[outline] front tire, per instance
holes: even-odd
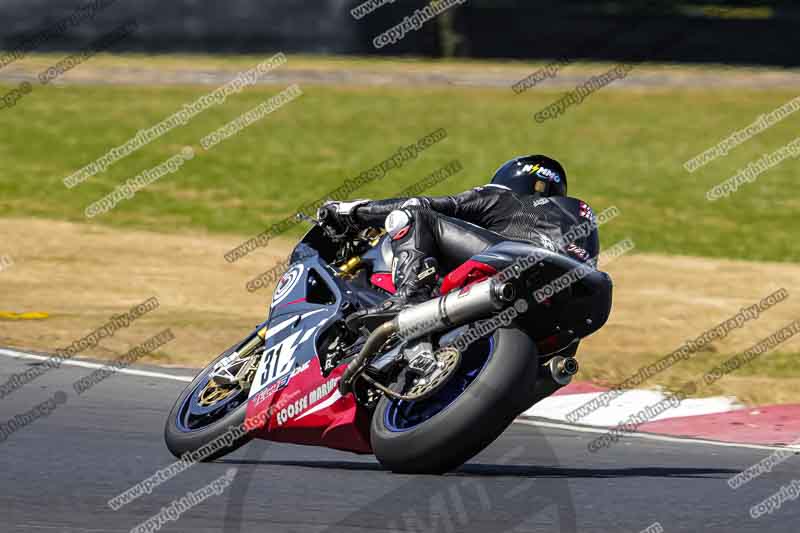
[[[465,361],[470,353],[482,349],[481,344],[489,346],[489,357],[477,374],[461,393],[441,410],[417,424],[396,422],[403,409],[402,402],[384,397],[378,403],[371,422],[371,437],[374,453],[383,466],[397,473],[441,474],[454,469],[466,462],[494,441],[528,405],[536,382],[538,366],[536,346],[527,334],[517,329],[504,328],[496,331],[489,339],[473,344],[464,356]]]
[[[175,457],[179,458],[188,453],[194,452],[218,439],[222,440],[223,436],[233,428],[242,426],[244,422],[248,403],[247,399],[248,391],[241,391],[242,398],[240,403],[206,425],[198,427],[188,427],[185,420],[185,410],[195,399],[198,389],[207,382],[209,373],[220,360],[229,355],[252,337],[248,337],[246,341],[233,346],[221,354],[196,376],[181,394],[169,413],[165,426],[164,434],[166,446]],[[216,451],[200,459],[204,462],[211,461],[233,452],[251,440],[251,435],[245,434],[238,438],[231,440]]]

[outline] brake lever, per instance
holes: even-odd
[[[340,234],[336,233],[331,227],[325,224],[321,221],[303,213],[296,213],[296,219],[305,221],[320,227],[326,234],[330,238],[335,242],[340,242],[346,239],[348,235],[346,231]]]
[[[321,222],[318,220],[304,213],[300,212],[299,211],[296,215],[296,219],[308,222],[314,225],[323,226]]]

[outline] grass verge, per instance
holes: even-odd
[[[37,86],[14,107],[0,111],[5,127],[0,130],[0,209],[7,214],[82,221],[85,207],[112,191],[116,186],[171,157],[187,144],[199,153],[176,173],[162,178],[106,214],[92,220],[92,224],[253,235],[390,156],[396,150],[439,128],[446,128],[449,137],[403,167],[353,194],[360,197],[387,197],[454,159],[460,159],[466,171],[429,192],[433,194],[450,193],[485,183],[502,161],[517,154],[542,151],[562,159],[571,177],[570,193],[588,200],[597,210],[616,204],[624,214],[602,230],[604,245],[631,236],[639,251],[777,261],[798,261],[800,252],[790,231],[800,202],[796,189],[797,160],[786,160],[729,198],[710,203],[705,200],[705,190],[727,179],[751,161],[794,140],[798,117],[791,117],[690,175],[682,163],[796,95],[788,91],[684,90],[601,90],[557,119],[538,125],[532,114],[561,96],[562,92],[535,90],[516,97],[509,89],[361,88],[303,87],[304,95],[209,151],[199,148],[199,139],[280,91],[280,87],[254,87],[203,113],[76,188],[67,190],[62,179],[209,91],[210,87]]]

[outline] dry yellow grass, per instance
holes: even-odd
[[[105,323],[112,314],[118,314],[152,296],[159,297],[160,308],[144,316],[87,354],[111,359],[166,327],[171,327],[177,337],[149,362],[199,366],[240,338],[265,315],[269,294],[266,290],[250,294],[245,289],[245,282],[282,259],[290,248],[286,242],[276,242],[274,248],[262,249],[232,265],[226,262],[222,255],[242,241],[241,237],[224,237],[195,234],[157,234],[140,231],[121,231],[93,225],[31,219],[0,220],[0,233],[11,238],[3,250],[15,263],[0,275],[2,295],[0,311],[43,311],[50,314],[50,319],[0,321],[0,344],[49,351],[67,345]]]
[[[0,311],[22,312],[41,311],[51,314],[44,320],[0,320],[0,345],[51,352],[67,345],[105,323],[107,319],[154,295],[162,306],[85,354],[107,360],[116,357],[164,328],[171,327],[177,338],[144,362],[198,367],[240,338],[265,316],[270,290],[247,293],[244,283],[284,259],[292,246],[290,241],[278,241],[230,265],[222,255],[243,240],[241,236],[212,236],[200,234],[166,234],[111,229],[92,225],[34,219],[0,219],[0,232],[7,237],[2,252],[12,258],[15,263],[0,273]],[[606,327],[583,343],[580,354],[583,370],[580,377],[612,382],[624,378],[649,361],[662,356],[778,288],[785,287],[791,292],[800,285],[800,266],[796,265],[639,254],[623,257],[604,267],[615,279],[615,299],[612,317]],[[687,363],[682,363],[652,382],[668,384],[696,377],[704,368],[720,361],[724,354],[738,353],[800,315],[797,296],[792,296]],[[709,393],[733,394],[749,402],[800,401],[796,378],[738,374],[721,380]],[[784,352],[800,352],[800,339],[793,339],[780,349]]]
[[[615,283],[613,314],[608,324],[584,343],[588,351],[628,356],[644,353],[666,355],[687,340],[693,339],[711,327],[731,317],[742,308],[754,304],[780,288],[788,289],[789,298],[764,312],[758,320],[750,321],[720,342],[714,343],[714,350],[723,353],[735,353],[762,339],[792,320],[800,318],[800,296],[791,293],[800,285],[800,266],[789,263],[755,262],[648,254],[638,254],[623,257],[600,267],[611,275]],[[800,351],[800,339],[793,339],[781,349]]]
[[[784,288],[789,292],[789,298],[763,312],[758,319],[746,322],[742,328],[734,330],[723,340],[715,341],[693,356],[650,380],[649,384],[679,389],[689,381],[700,382],[704,373],[733,355],[740,353],[800,316],[800,299],[793,292],[800,284],[800,266],[795,264],[739,261],[676,256],[639,254],[622,257],[602,268],[610,273],[615,281],[614,304],[611,318],[604,328],[583,342],[580,355],[582,371],[578,376],[611,386],[623,381],[644,365],[654,362],[679,348],[685,341],[694,339],[707,330],[735,315],[743,307],[749,307],[779,289]],[[792,354],[800,351],[800,338],[794,338],[742,369],[723,378],[710,387],[700,386],[698,396],[731,395],[748,404],[800,402],[799,373]]]

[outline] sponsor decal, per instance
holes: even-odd
[[[280,279],[274,291],[272,305],[274,307],[288,296],[292,291],[300,280],[305,269],[304,264],[297,264],[288,270]]]
[[[559,174],[547,168],[543,167],[539,164],[533,165],[527,164],[523,167],[522,171],[530,174],[534,174],[539,177],[558,183],[562,180]]]
[[[544,234],[540,234],[540,238],[542,246],[542,247],[551,251],[557,251],[557,249],[554,243],[550,237]]]
[[[560,176],[557,173],[546,168],[540,168],[536,173],[536,175],[552,181],[558,184],[561,180]]]
[[[283,425],[301,415],[313,405],[327,397],[330,393],[336,389],[339,377],[327,381],[283,409],[278,412],[276,419],[279,426]]]
[[[296,342],[303,330],[291,335],[286,339],[280,343],[265,351],[262,357],[263,365],[263,371],[261,375],[261,385],[266,385],[282,378],[290,373],[294,366],[295,362],[294,354],[299,346]]]
[[[538,207],[542,205],[544,205],[550,202],[549,198],[540,198],[542,199],[538,199],[533,203],[533,207]]]
[[[594,219],[594,214],[590,206],[584,202],[580,202],[579,207],[579,213],[581,217],[586,218],[593,221]]]
[[[329,319],[325,319],[315,326],[297,331],[288,335],[285,339],[265,350],[261,356],[250,396],[254,397],[264,389],[268,389],[274,392],[284,387],[290,378],[307,369],[310,362],[298,363],[295,355],[298,349],[307,341],[313,337]],[[295,324],[317,314],[325,311],[323,308],[300,315],[296,315],[270,328],[265,335],[268,340]],[[274,388],[269,387],[276,381],[281,382]]]
[[[589,257],[589,253],[585,249],[578,246],[572,243],[566,247],[567,252],[577,257],[583,261],[586,261]]]
[[[278,391],[284,388],[288,383],[290,379],[290,375],[287,375],[279,380],[274,382],[266,387],[261,391],[257,393],[254,399],[255,405],[259,405]]]
[[[295,368],[291,373],[267,386],[256,394],[253,401],[256,406],[262,403],[278,391],[286,387],[292,378],[308,369],[310,365],[310,361],[307,361],[301,365],[295,367]]]

